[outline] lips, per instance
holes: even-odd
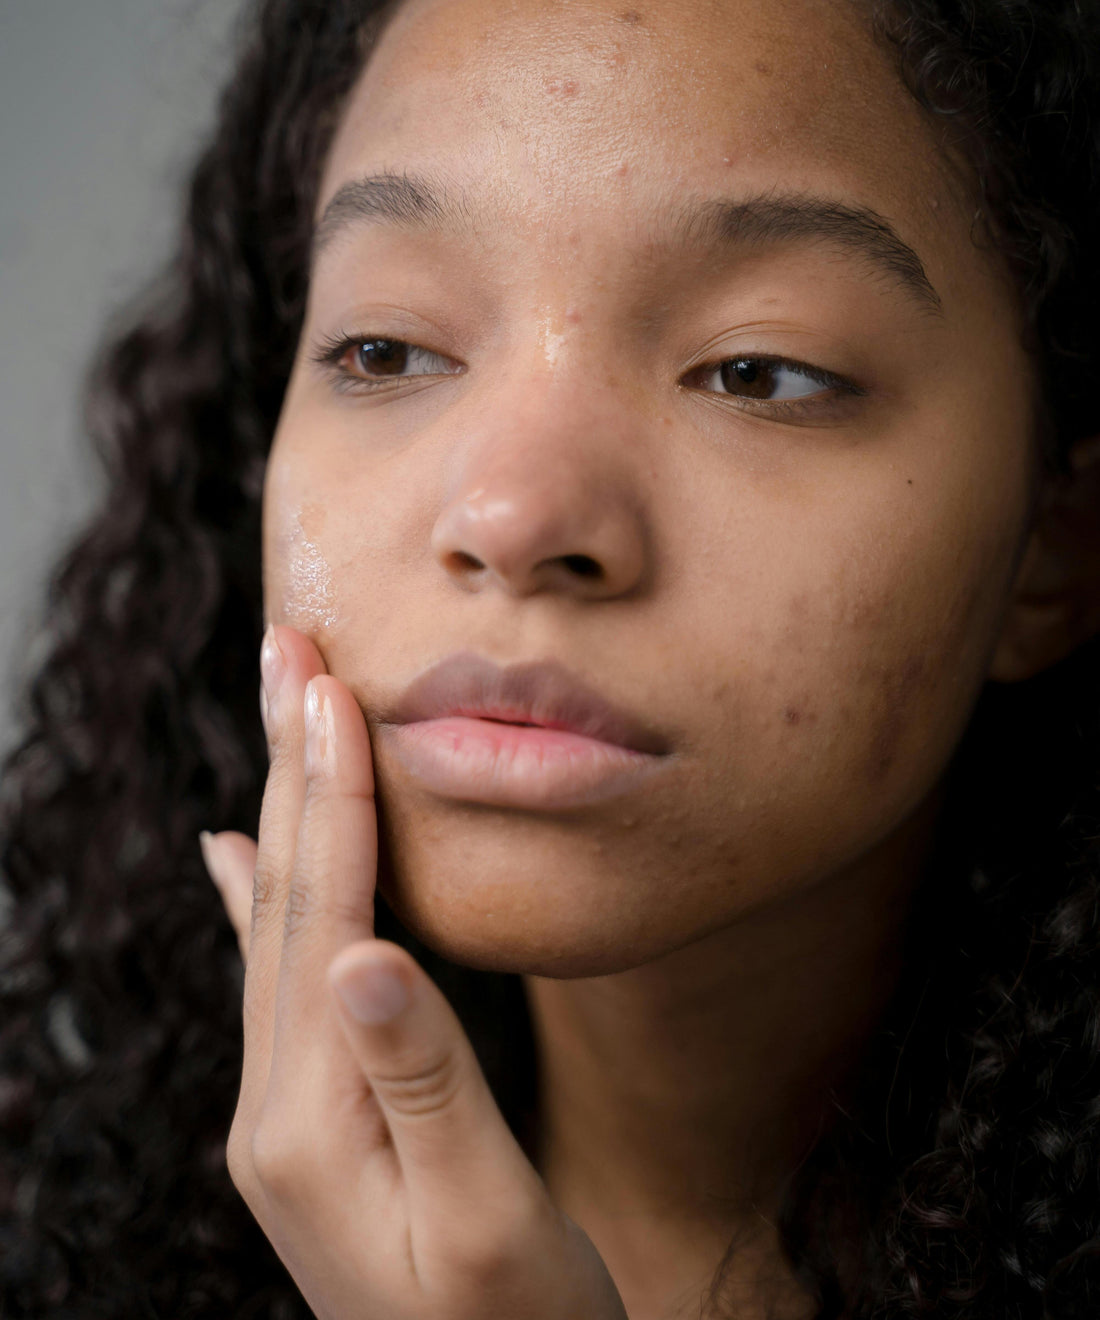
[[[456,653],[425,672],[411,684],[389,715],[388,723],[407,724],[456,716],[569,732],[637,752],[663,756],[671,749],[666,738],[648,724],[608,701],[559,663],[550,661],[524,663],[502,668],[487,659],[470,652]]]
[[[381,715],[374,731],[379,737],[378,750],[390,768],[400,766],[410,785],[438,799],[498,808],[552,813],[596,806],[611,799],[646,793],[676,760],[668,739],[644,720],[610,702],[557,662],[545,661],[501,667],[472,652],[454,654],[416,679],[391,710]]]

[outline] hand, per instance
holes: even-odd
[[[606,1268],[586,1234],[554,1206],[492,1099],[469,1042],[444,996],[406,951],[372,936],[377,853],[371,748],[362,713],[348,689],[327,673],[319,652],[302,634],[283,626],[269,631],[262,653],[265,717],[271,761],[257,845],[243,835],[203,836],[208,868],[221,891],[245,958],[243,1077],[227,1150],[230,1176],[318,1318],[334,1320],[625,1320],[625,1310]]]

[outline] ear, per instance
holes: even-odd
[[[1078,646],[1100,632],[1100,436],[1076,443],[1070,454],[1070,474],[1047,477],[1029,539],[1015,578],[1010,604],[988,676],[994,681],[1013,682],[1031,677],[1067,656]]]

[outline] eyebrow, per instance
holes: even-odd
[[[683,243],[731,245],[778,244],[789,242],[824,242],[859,255],[928,309],[942,315],[942,303],[916,252],[900,236],[886,218],[868,207],[848,205],[811,194],[766,194],[742,200],[712,200],[686,205],[673,212],[672,229]],[[310,269],[338,234],[357,224],[379,222],[406,229],[459,230],[471,228],[471,214],[461,199],[421,175],[383,173],[345,182],[330,199],[312,235]]]
[[[421,176],[385,173],[350,181],[342,185],[328,203],[313,232],[310,255],[311,267],[339,233],[356,224],[380,222],[407,229],[461,229],[469,226],[469,217],[463,205],[447,190]]]

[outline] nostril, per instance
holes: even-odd
[[[563,561],[568,568],[579,576],[590,578],[602,576],[602,569],[596,561],[587,555],[575,554],[563,556]]]
[[[455,551],[451,556],[451,560],[455,567],[464,570],[480,570],[486,566],[475,557],[463,551]]]

